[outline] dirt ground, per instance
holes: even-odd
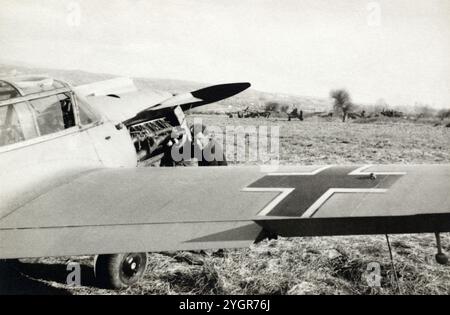
[[[396,275],[392,266],[385,236],[364,236],[282,239],[266,241],[247,249],[201,252],[153,253],[144,279],[138,284],[124,291],[103,290],[96,287],[93,276],[92,259],[84,257],[61,259],[49,258],[23,261],[16,265],[0,269],[0,293],[104,294],[421,294],[450,294],[450,266],[439,266],[433,258],[436,253],[434,235],[390,235]],[[280,127],[280,159],[282,164],[377,164],[404,163],[413,164],[450,162],[450,128],[412,122],[392,123],[344,123],[313,118],[302,122],[298,121],[255,119],[231,119],[223,115],[190,116],[189,120],[201,118],[206,125],[222,127],[229,125],[248,127],[262,125]],[[67,274],[66,265],[68,261],[80,262],[82,266],[82,287],[71,287],[64,285]],[[380,286],[369,286],[372,262],[380,268]],[[444,234],[442,240],[445,252],[450,252],[450,239],[448,234]],[[227,152],[227,159],[234,162],[234,152]]]

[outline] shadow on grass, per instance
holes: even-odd
[[[64,264],[23,263],[19,262],[2,262],[0,265],[0,294],[5,295],[25,294],[42,295],[71,295],[70,291],[64,288],[58,288],[38,280],[50,281],[65,285],[67,277],[70,271],[67,271],[67,266]],[[95,286],[95,281],[93,268],[85,265],[81,265],[81,286]]]

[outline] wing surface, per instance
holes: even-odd
[[[0,258],[38,257],[149,251],[186,250],[237,247],[245,247],[267,234],[286,236],[308,236],[394,233],[450,232],[450,165],[385,166],[284,166],[270,174],[257,167],[163,168],[105,169],[87,172],[47,191],[0,217]]]

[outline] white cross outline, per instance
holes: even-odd
[[[368,188],[370,189],[346,188],[330,188],[305,211],[300,218],[311,218],[321,206],[336,193],[386,193],[389,189]],[[272,210],[293,191],[296,189],[294,188],[262,188],[246,187],[241,191],[248,192],[279,192],[279,194],[260,211],[258,212],[256,216],[266,216]],[[371,174],[375,175],[406,175],[406,172],[363,172],[374,165],[365,165],[347,174],[351,176],[370,176]],[[310,172],[306,172],[268,173],[267,176],[295,176],[299,175],[304,176],[312,176],[332,167],[334,166],[324,166]]]
[[[405,172],[363,172],[367,169],[376,166],[374,165],[365,165],[349,173],[348,175],[356,175],[356,176],[360,175],[367,176],[372,174],[377,175],[398,175],[400,176],[408,174]]]

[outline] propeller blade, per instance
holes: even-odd
[[[181,106],[182,109],[185,110],[208,104],[212,103],[228,98],[237,94],[245,90],[251,86],[251,84],[246,82],[244,83],[233,83],[217,85],[212,86],[200,89],[189,93],[185,93],[172,97],[158,105],[154,106],[149,110],[157,110],[177,106]]]
[[[246,82],[244,83],[234,83],[217,85],[204,88],[191,92],[192,95],[196,98],[201,99],[210,103],[219,101],[235,95],[245,90],[251,86],[251,84]]]

